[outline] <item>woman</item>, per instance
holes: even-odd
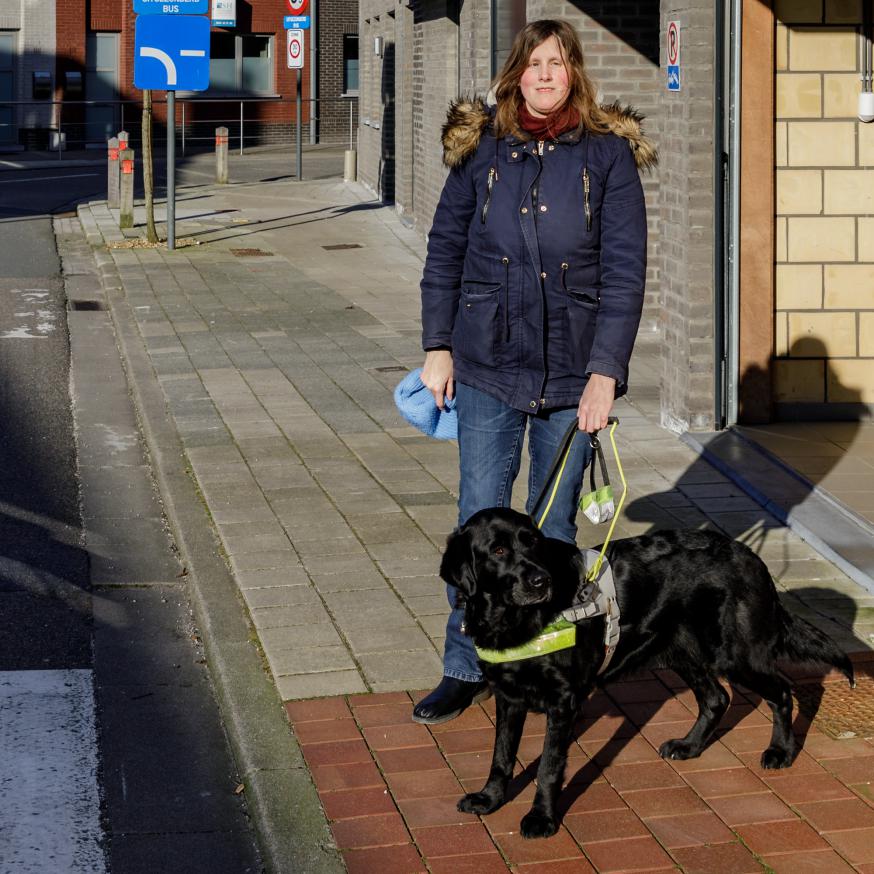
[[[424,360],[422,380],[442,409],[445,399],[456,398],[460,462],[459,525],[481,508],[509,505],[513,482],[519,470],[524,432],[528,428],[530,465],[528,511],[542,487],[562,435],[575,417],[583,433],[605,428],[615,398],[626,392],[629,360],[641,314],[646,270],[646,213],[637,166],[653,166],[657,157],[632,111],[597,105],[594,86],[585,72],[581,44],[570,23],[543,19],[523,27],[495,84],[496,108],[488,108],[481,100],[453,104],[443,131],[444,161],[451,168],[434,217],[421,287]],[[472,645],[461,630],[462,610],[454,607],[455,590],[451,588],[442,682],[415,707],[413,719],[427,724],[447,721],[487,694]],[[592,452],[587,439],[576,439],[543,533],[572,543],[582,474]]]

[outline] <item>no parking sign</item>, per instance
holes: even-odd
[[[287,66],[291,69],[299,69],[303,67],[304,51],[304,39],[305,31],[300,29],[291,29],[286,31],[287,37]]]
[[[667,39],[666,53],[667,65],[667,89],[671,91],[681,91],[680,56],[680,21],[669,21],[666,35]]]

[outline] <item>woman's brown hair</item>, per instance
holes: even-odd
[[[609,129],[603,112],[596,99],[596,88],[585,70],[582,46],[578,36],[572,25],[564,20],[543,19],[526,24],[517,35],[503,68],[493,84],[497,105],[494,127],[497,138],[512,134],[524,140],[530,138],[521,128],[518,121],[518,111],[523,101],[520,86],[520,81],[534,49],[550,37],[556,37],[568,74],[568,100],[579,112],[582,127],[594,133],[607,133]]]

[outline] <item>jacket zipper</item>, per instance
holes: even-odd
[[[582,178],[584,193],[584,207],[586,219],[586,230],[591,232],[591,225],[592,221],[589,194],[590,196],[590,182],[587,167],[584,167]]]
[[[505,267],[504,300],[504,316],[505,338],[505,342],[509,341],[510,335],[509,308],[510,299],[509,292],[509,258],[504,256],[501,260]]]
[[[490,167],[488,176],[487,187],[487,193],[481,214],[481,223],[485,224],[489,208],[492,191],[494,184],[497,179],[497,172],[495,167]]]
[[[563,289],[567,294],[568,292],[566,281],[566,276],[569,265],[567,262],[561,262],[561,281]]]

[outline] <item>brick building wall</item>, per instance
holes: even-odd
[[[358,122],[358,100],[344,92],[343,46],[345,35],[358,35],[359,27],[358,3],[347,0],[319,0],[318,7],[319,20],[318,25],[319,62],[318,91],[318,131],[320,143],[350,143],[350,118],[353,132],[357,132]]]
[[[776,45],[776,220],[777,240],[774,386],[777,409],[825,413],[823,405],[853,413],[853,405],[874,403],[874,168],[874,125],[857,121],[857,100],[860,87],[857,31],[862,25],[860,4],[841,2],[802,2],[785,0],[777,4]]]
[[[663,321],[662,424],[675,431],[710,429],[714,424],[714,356],[713,287],[714,191],[713,168],[714,93],[713,66],[714,3],[697,0],[662,0],[660,52],[665,53],[665,34],[669,20],[680,20],[684,80],[681,92],[668,92],[660,85],[659,123],[660,167],[660,285]]]

